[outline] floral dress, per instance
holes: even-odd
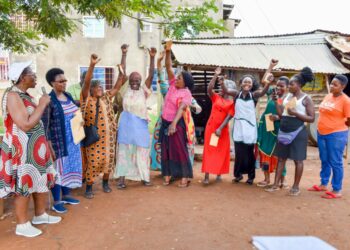
[[[41,121],[33,128],[26,132],[20,129],[14,122],[11,116],[7,111],[7,98],[9,92],[16,92],[20,96],[29,115],[33,113],[37,106],[33,101],[33,97],[14,86],[5,92],[2,103],[5,129],[5,133],[1,147],[0,174],[0,198],[5,198],[11,195],[15,195],[28,196],[33,193],[43,193],[48,192],[50,188],[54,185],[56,173],[52,163],[50,152],[43,125]]]

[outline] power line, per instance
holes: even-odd
[[[268,17],[265,13],[263,9],[260,5],[258,0],[255,0],[256,4],[267,21],[274,32],[276,34],[278,33],[274,26]]]
[[[252,27],[249,23],[248,19],[245,19],[244,16],[241,11],[239,7],[236,8],[236,9],[239,14],[243,20],[241,21],[246,22],[248,28],[253,35],[254,33],[254,31]]]

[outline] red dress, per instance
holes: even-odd
[[[211,98],[212,102],[212,107],[211,114],[207,123],[205,131],[204,140],[204,147],[202,167],[202,172],[205,173],[220,175],[229,173],[230,157],[230,146],[229,127],[228,125],[222,129],[218,144],[216,147],[210,145],[210,140],[211,136],[220,126],[224,121],[228,114],[234,117],[234,105],[233,100],[228,100],[224,98],[217,94],[213,94]]]

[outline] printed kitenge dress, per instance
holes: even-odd
[[[148,182],[150,181],[150,164],[149,166],[150,158],[149,154],[150,152],[150,136],[148,128],[148,119],[146,101],[147,97],[152,93],[150,91],[145,85],[138,90],[132,90],[129,86],[123,98],[123,112],[121,113],[118,134],[118,148],[117,152],[118,158],[114,178],[118,178],[122,176],[129,180],[138,181],[142,180]]]
[[[33,113],[36,107],[31,96],[14,86],[6,91],[3,98],[2,104],[4,120],[5,132],[1,146],[0,175],[0,198],[5,198],[11,195],[15,195],[28,196],[33,193],[41,193],[48,192],[50,188],[54,185],[56,174],[52,162],[48,144],[43,125],[41,121],[33,128],[26,133],[16,125],[7,111],[7,97],[9,92],[16,92],[23,101],[29,115]]]
[[[55,163],[56,164],[57,178],[56,184],[66,187],[71,188],[76,188],[81,187],[82,183],[82,162],[81,155],[80,144],[74,144],[73,136],[72,131],[71,124],[71,120],[74,116],[74,113],[79,109],[72,101],[68,99],[67,101],[60,101],[64,114],[66,138],[67,147],[68,155],[57,159]]]
[[[96,176],[102,173],[110,173],[115,166],[116,146],[116,123],[113,108],[113,97],[108,90],[101,98],[100,96],[99,104],[98,127],[99,141],[87,147],[82,148],[86,172],[85,176],[87,183],[93,183]],[[85,126],[89,126],[95,124],[97,98],[89,96],[85,101],[81,101],[81,107],[85,122]]]

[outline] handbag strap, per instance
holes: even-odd
[[[95,123],[96,128],[98,124],[98,120],[99,112],[100,105],[99,101],[100,103],[100,98],[97,98],[96,108]]]

